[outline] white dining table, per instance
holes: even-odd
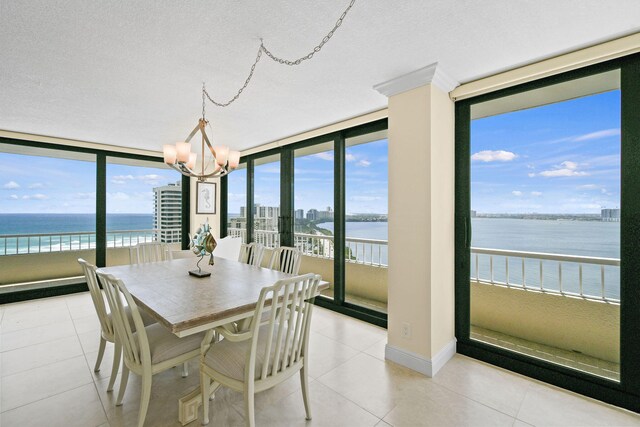
[[[160,262],[99,268],[100,272],[111,274],[123,281],[139,308],[145,311],[178,337],[184,337],[234,322],[240,322],[253,316],[261,289],[291,275],[274,270],[252,266],[236,261],[215,257],[213,266],[205,264],[206,256],[201,265],[203,270],[211,272],[210,276],[201,278],[189,275],[188,271],[196,268],[197,257]],[[179,421],[184,425],[197,419],[199,406],[202,403],[199,386],[190,393],[179,400]],[[320,282],[319,291],[328,287],[328,282]]]

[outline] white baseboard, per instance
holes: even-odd
[[[429,377],[433,377],[456,353],[456,341],[454,338],[430,360],[419,354],[387,344],[385,348],[385,358],[391,361],[423,374]]]

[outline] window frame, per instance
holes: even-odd
[[[357,126],[306,139],[281,147],[275,148],[244,156],[240,159],[240,163],[245,163],[247,170],[247,206],[253,206],[254,174],[254,162],[258,159],[280,153],[280,207],[282,228],[280,237],[282,245],[289,246],[293,244],[294,226],[294,151],[300,149],[333,141],[334,147],[334,286],[334,298],[332,299],[321,295],[315,298],[315,304],[368,322],[386,328],[388,314],[345,301],[345,230],[345,159],[345,139],[388,129],[388,119],[384,118]],[[221,208],[220,223],[221,237],[228,235],[227,221],[227,205],[228,185],[226,176],[221,178]],[[247,208],[247,242],[251,242],[253,235],[253,209]]]
[[[640,54],[635,54],[511,87],[455,102],[455,260],[455,333],[457,341],[457,352],[621,407],[640,412],[640,347],[640,335],[632,332],[640,329],[640,287],[632,285],[640,273],[640,263],[637,256],[640,251],[640,200],[633,189],[640,188],[640,174],[637,167],[640,162],[640,123],[634,106],[640,104]],[[598,377],[573,369],[490,345],[470,338],[470,298],[471,244],[470,181],[471,105],[555,84],[566,82],[613,70],[620,70],[621,84],[621,189],[620,284],[621,299],[620,312],[620,382]]]
[[[106,220],[106,205],[107,185],[106,178],[107,158],[112,157],[160,163],[165,163],[161,155],[156,156],[136,154],[103,149],[67,145],[4,137],[0,137],[0,145],[11,145],[47,149],[64,152],[75,152],[91,154],[95,155],[96,171],[96,222],[95,226],[96,240],[96,266],[101,267],[106,266],[107,239]],[[87,290],[86,283],[79,285],[69,285],[23,291],[17,291],[2,294],[1,303],[13,302],[83,291]],[[182,210],[181,243],[182,249],[187,249],[189,244],[190,216],[190,178],[181,174],[182,183]]]

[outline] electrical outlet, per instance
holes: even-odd
[[[409,323],[405,322],[402,325],[402,337],[408,339],[412,338],[411,337],[411,327]]]

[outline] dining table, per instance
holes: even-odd
[[[122,280],[138,307],[143,310],[178,337],[184,337],[234,322],[245,322],[253,317],[262,288],[273,284],[279,280],[293,276],[276,270],[253,266],[236,261],[214,256],[214,265],[204,265],[201,269],[212,274],[206,277],[196,277],[188,273],[196,268],[197,257],[189,258],[176,259],[165,261],[131,265],[124,265],[99,268],[98,271],[110,274]],[[199,386],[187,395],[179,399],[179,421],[184,425],[197,419],[199,406],[202,402]],[[328,282],[321,280],[318,291],[329,288]],[[203,349],[208,347],[208,343],[203,342]],[[204,341],[209,341],[210,333]]]

